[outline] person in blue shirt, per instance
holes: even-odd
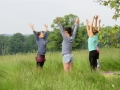
[[[46,42],[45,37],[46,39],[46,33],[48,29],[48,27],[45,23],[44,25],[46,29],[45,31],[36,32],[34,28],[34,24],[30,23],[29,26],[33,31],[36,41],[38,48],[37,54],[36,57],[36,67],[39,68],[39,67],[42,68],[44,64],[45,60],[46,61],[45,57],[46,51]]]
[[[89,23],[87,19],[86,21],[86,25],[87,33],[89,37],[88,40],[88,44],[89,56],[89,60],[91,68],[91,70],[95,70],[97,66],[97,60],[98,54],[96,49],[98,42],[98,33],[100,30],[100,24],[101,20],[99,18],[98,24],[98,28],[95,27],[97,26],[93,27],[94,20],[95,18],[95,23],[96,23],[98,19],[98,15],[95,15],[92,20],[91,24],[90,25],[90,31],[89,28],[88,23]]]

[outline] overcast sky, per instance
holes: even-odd
[[[63,17],[64,15],[73,14],[79,16],[81,22],[85,22],[85,21],[87,17],[90,21],[92,19],[93,15],[98,14],[100,17],[102,22],[100,23],[106,25],[110,25],[112,26],[116,24],[120,25],[120,18],[116,21],[112,19],[112,15],[114,14],[114,11],[107,7],[99,5],[98,3],[93,2],[93,0],[0,0],[0,34],[10,34],[19,33],[17,32],[24,34],[31,34],[33,33],[31,29],[28,26],[28,24],[32,22],[34,24],[35,30],[39,31],[44,30],[44,23],[48,24],[50,30],[52,30],[50,27],[50,26],[55,18],[58,16]]]

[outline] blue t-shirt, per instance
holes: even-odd
[[[44,55],[45,55],[46,51],[46,43],[45,39],[46,35],[46,32],[44,32],[44,38],[39,38],[36,32],[34,30],[33,32],[35,36],[37,45],[38,45],[38,49],[37,54]]]
[[[96,49],[98,42],[98,35],[96,34],[97,35],[93,35],[93,37],[89,37],[88,40],[88,50],[91,51],[96,50]]]

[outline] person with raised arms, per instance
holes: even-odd
[[[36,68],[42,68],[44,64],[45,60],[46,61],[45,57],[46,51],[46,40],[45,39],[47,35],[46,32],[48,31],[48,27],[45,23],[44,25],[46,29],[45,31],[36,32],[34,28],[34,24],[30,23],[29,26],[32,30],[34,34],[38,48],[37,54],[35,60],[36,58]]]
[[[96,20],[96,25],[97,23],[98,15],[96,16],[94,16],[90,25],[90,31],[89,28],[88,23],[89,23],[87,19],[86,22],[86,26],[88,37],[89,35],[88,41],[88,45],[89,55],[89,59],[91,70],[96,70],[97,66],[97,62],[98,54],[97,50],[98,38],[98,33],[100,30],[100,24],[101,20],[98,21],[98,27],[97,29],[95,24],[95,27],[93,27],[94,19]]]
[[[60,32],[63,38],[62,45],[62,59],[63,63],[64,71],[69,72],[67,71],[71,71],[73,63],[72,47],[73,42],[75,38],[77,30],[79,23],[79,18],[76,19],[75,24],[74,30],[72,34],[72,28],[70,27],[66,27],[64,30],[60,22],[60,20],[58,16],[56,19],[57,23],[58,21],[58,26],[60,30]]]

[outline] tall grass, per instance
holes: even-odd
[[[118,75],[113,76],[115,77],[105,77],[103,73],[105,72],[103,71],[120,71],[120,49],[114,49],[110,48],[112,49],[101,49],[100,52],[100,64],[101,68],[100,71],[95,72],[91,72],[88,59],[88,52],[87,50],[73,51],[74,60],[72,72],[66,73],[63,71],[62,60],[61,52],[48,52],[46,55],[46,61],[44,66],[42,70],[40,69],[36,69],[35,57],[35,53],[22,54],[10,55],[4,56],[0,56],[0,90],[119,90],[120,88],[120,76]],[[114,87],[111,86],[114,85]]]

